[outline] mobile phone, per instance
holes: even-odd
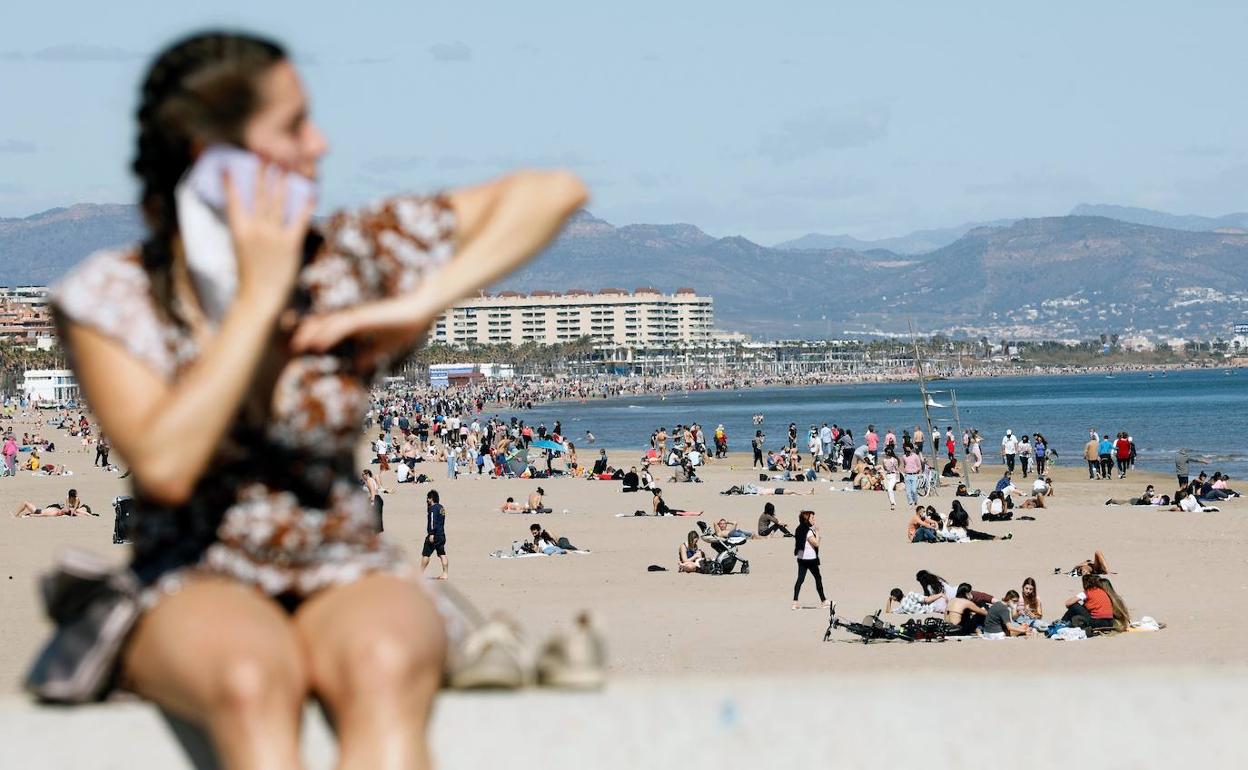
[[[187,176],[187,183],[199,198],[219,215],[224,216],[226,211],[226,196],[223,176],[228,173],[230,181],[239,196],[244,208],[249,211],[254,208],[256,179],[261,160],[259,156],[242,148],[218,143],[209,147],[202,152]],[[286,182],[286,197],[282,221],[288,223],[300,214],[309,201],[316,197],[317,185],[313,180],[299,174],[271,166],[268,172],[268,183],[277,183],[284,175]]]

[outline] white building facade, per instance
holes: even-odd
[[[559,344],[588,336],[598,350],[659,348],[707,344],[712,340],[713,298],[697,295],[693,289],[679,289],[673,294],[662,294],[657,289],[645,287],[629,292],[619,289],[604,289],[596,293],[575,289],[564,292],[535,291],[528,294],[505,292],[465,300],[447,311],[434,323],[429,341],[454,346],[477,344]]]
[[[72,371],[67,369],[37,369],[25,371],[22,386],[23,395],[34,405],[47,404],[63,404],[69,402],[76,402],[79,398],[79,388]]]

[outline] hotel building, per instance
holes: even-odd
[[[713,298],[697,295],[693,289],[683,287],[670,296],[648,286],[629,292],[622,289],[606,288],[596,293],[575,289],[564,292],[534,291],[527,294],[507,291],[492,295],[486,294],[462,302],[445,312],[436,322],[430,334],[430,342],[460,347],[475,344],[558,344],[588,336],[598,350],[615,352],[707,344],[712,340]]]

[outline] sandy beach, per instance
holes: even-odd
[[[1034,638],[998,643],[975,641],[941,644],[824,644],[821,639],[828,620],[808,580],[801,610],[789,609],[795,570],[790,539],[753,540],[742,549],[752,573],[719,577],[674,572],[676,549],[695,520],[686,518],[617,518],[614,514],[649,508],[649,493],[620,493],[618,482],[557,478],[532,481],[466,477],[449,481],[441,464],[417,465],[434,483],[396,485],[386,474],[385,535],[417,558],[424,529],[424,495],[429,488],[438,489],[447,508],[451,581],[488,612],[507,612],[520,621],[534,642],[568,623],[579,608],[594,609],[608,632],[615,681],[732,672],[737,675],[1008,669],[1036,673],[1198,664],[1242,667],[1248,660],[1241,640],[1248,626],[1243,595],[1248,568],[1248,502],[1230,500],[1219,513],[1192,514],[1103,505],[1105,498],[1133,496],[1149,481],[1168,491],[1174,478],[1133,472],[1126,480],[1088,481],[1082,468],[1055,469],[1056,494],[1034,520],[972,525],[995,534],[1014,533],[1014,540],[957,544],[910,544],[904,539],[905,505],[890,513],[885,493],[832,492],[828,483],[785,486],[816,489],[814,496],[722,496],[728,486],[758,478],[743,454],[705,468],[703,484],[664,484],[666,501],[673,507],[705,511],[702,521],[724,516],[751,531],[765,502],[773,501],[781,520],[791,525],[807,506],[818,512],[824,540],[821,555],[826,590],[845,618],[856,620],[882,606],[891,587],[915,590],[914,572],[922,568],[999,596],[1032,575],[1049,618],[1061,615],[1063,600],[1079,589],[1075,578],[1052,574],[1102,549],[1116,575],[1110,576],[1135,617],[1149,615],[1169,625],[1162,632],[1125,634],[1072,644]],[[125,480],[90,465],[93,456],[66,435],[55,458],[75,471],[72,477],[0,478],[0,614],[0,680],[10,693],[48,629],[36,594],[36,579],[63,547],[87,548],[123,560],[127,549],[111,544],[113,496],[125,493]],[[534,521],[593,554],[519,559],[492,559],[490,553],[524,537]],[[27,498],[39,506],[62,498],[71,485],[100,514],[98,518],[13,519],[8,514]],[[540,516],[499,513],[498,506],[509,495],[521,500],[540,484],[554,513]],[[990,487],[999,468],[985,465],[976,485]],[[933,504],[947,513],[952,489],[943,489]],[[630,464],[635,458],[615,451],[612,462]],[[669,567],[667,572],[646,572],[650,563]]]

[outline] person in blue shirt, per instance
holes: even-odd
[[[422,575],[429,564],[431,556],[436,552],[441,563],[442,571],[436,580],[447,580],[449,567],[446,551],[446,538],[445,527],[446,511],[440,503],[439,493],[435,490],[430,490],[426,496],[427,514],[426,537],[422,547],[422,553],[420,568]]]
[[[1103,434],[1098,446],[1098,453],[1101,470],[1101,479],[1109,479],[1113,470],[1114,464],[1113,457],[1114,449],[1114,445],[1107,434]]]

